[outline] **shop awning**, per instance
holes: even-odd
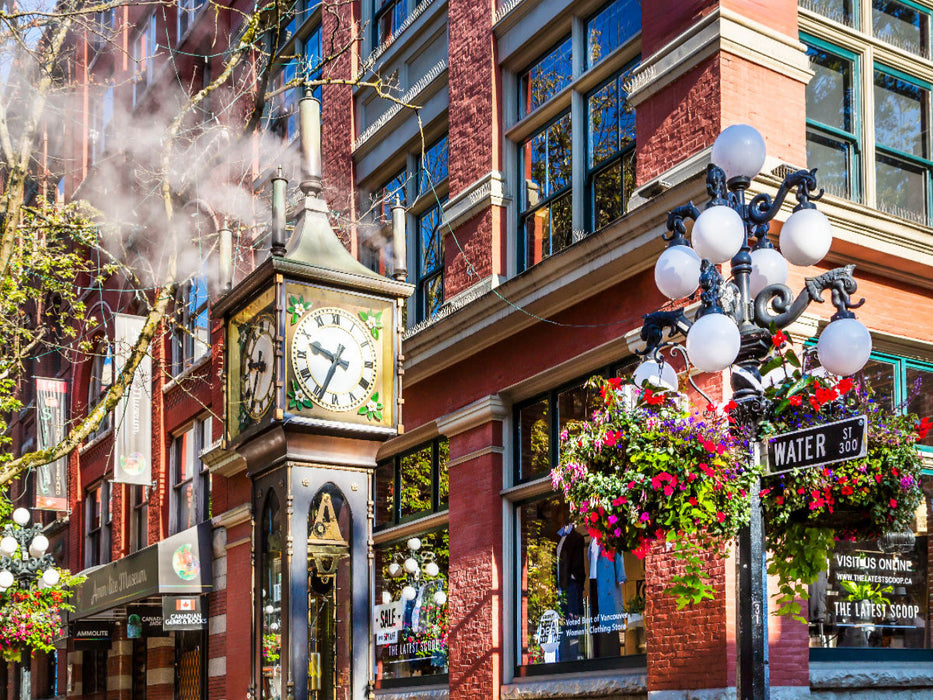
[[[211,546],[212,526],[209,520],[114,562],[80,572],[88,577],[77,589],[75,599],[76,611],[70,615],[70,619],[77,619],[108,610],[151,596],[166,594],[196,594],[209,592],[212,587],[212,550]]]

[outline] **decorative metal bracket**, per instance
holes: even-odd
[[[747,218],[754,224],[761,224],[772,220],[780,209],[785,199],[791,190],[796,188],[796,198],[798,202],[793,211],[816,207],[811,203],[820,199],[825,191],[821,188],[814,194],[818,187],[815,175],[817,169],[808,170],[798,170],[786,176],[773,200],[768,194],[764,193],[759,194],[752,198],[747,207]]]
[[[822,293],[831,289],[831,303],[838,309],[831,319],[854,318],[851,310],[861,307],[865,302],[864,298],[855,303],[851,303],[851,295],[857,291],[857,284],[852,275],[855,265],[832,269],[818,276],[806,279],[804,288],[794,300],[792,291],[785,285],[772,285],[762,290],[757,296],[755,302],[755,321],[759,326],[768,327],[772,324],[778,328],[784,328],[801,316],[807,307],[813,302],[823,303]],[[777,312],[772,314],[771,309]]]
[[[677,207],[668,213],[667,224],[667,229],[671,235],[662,234],[662,239],[672,245],[689,245],[685,237],[686,231],[686,227],[684,220],[688,218],[694,220],[698,217],[700,213],[696,206],[690,201],[688,204]]]
[[[685,334],[689,331],[692,323],[685,315],[682,308],[672,310],[652,312],[643,316],[644,321],[640,334],[641,339],[647,343],[644,350],[635,350],[636,355],[654,358],[657,352],[664,344],[664,334],[666,330],[669,339],[679,332]]]

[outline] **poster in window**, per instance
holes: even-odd
[[[38,431],[37,440],[38,450],[44,450],[58,445],[64,438],[68,404],[67,382],[63,380],[36,377],[36,396]],[[68,511],[67,455],[50,463],[38,467],[36,474],[36,491],[35,508],[47,510]]]
[[[114,465],[114,482],[141,485],[150,485],[152,480],[151,471],[151,359],[147,354],[140,362],[135,371],[132,382],[121,398],[115,410]],[[115,314],[116,369],[119,373],[128,360],[144,324],[144,318],[123,314]]]

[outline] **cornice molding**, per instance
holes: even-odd
[[[493,421],[503,421],[508,415],[509,411],[508,407],[498,395],[489,395],[435,420],[440,434],[451,437]]]
[[[208,466],[210,474],[217,474],[228,478],[240,473],[245,473],[247,466],[245,459],[235,451],[226,448],[221,440],[200,454],[200,459]]]
[[[630,84],[629,102],[635,107],[717,52],[722,51],[745,59],[806,84],[812,75],[803,44],[796,39],[779,33],[773,29],[726,8],[720,7],[701,19],[646,59],[635,72]]]
[[[250,504],[246,503],[235,507],[216,516],[212,520],[213,524],[218,527],[222,527],[227,529],[250,521],[251,513],[251,508]],[[226,546],[229,548],[229,542]]]
[[[443,207],[443,217],[446,224],[444,235],[452,231],[487,208],[493,206],[505,206],[511,199],[509,195],[505,178],[500,171],[490,171],[448,201]]]
[[[436,421],[430,421],[388,440],[381,445],[376,456],[377,463],[401,453],[405,452],[438,437],[439,433]]]

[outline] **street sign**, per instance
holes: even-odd
[[[864,415],[774,436],[767,438],[768,475],[779,474],[797,469],[824,465],[864,457],[867,452],[867,419]]]

